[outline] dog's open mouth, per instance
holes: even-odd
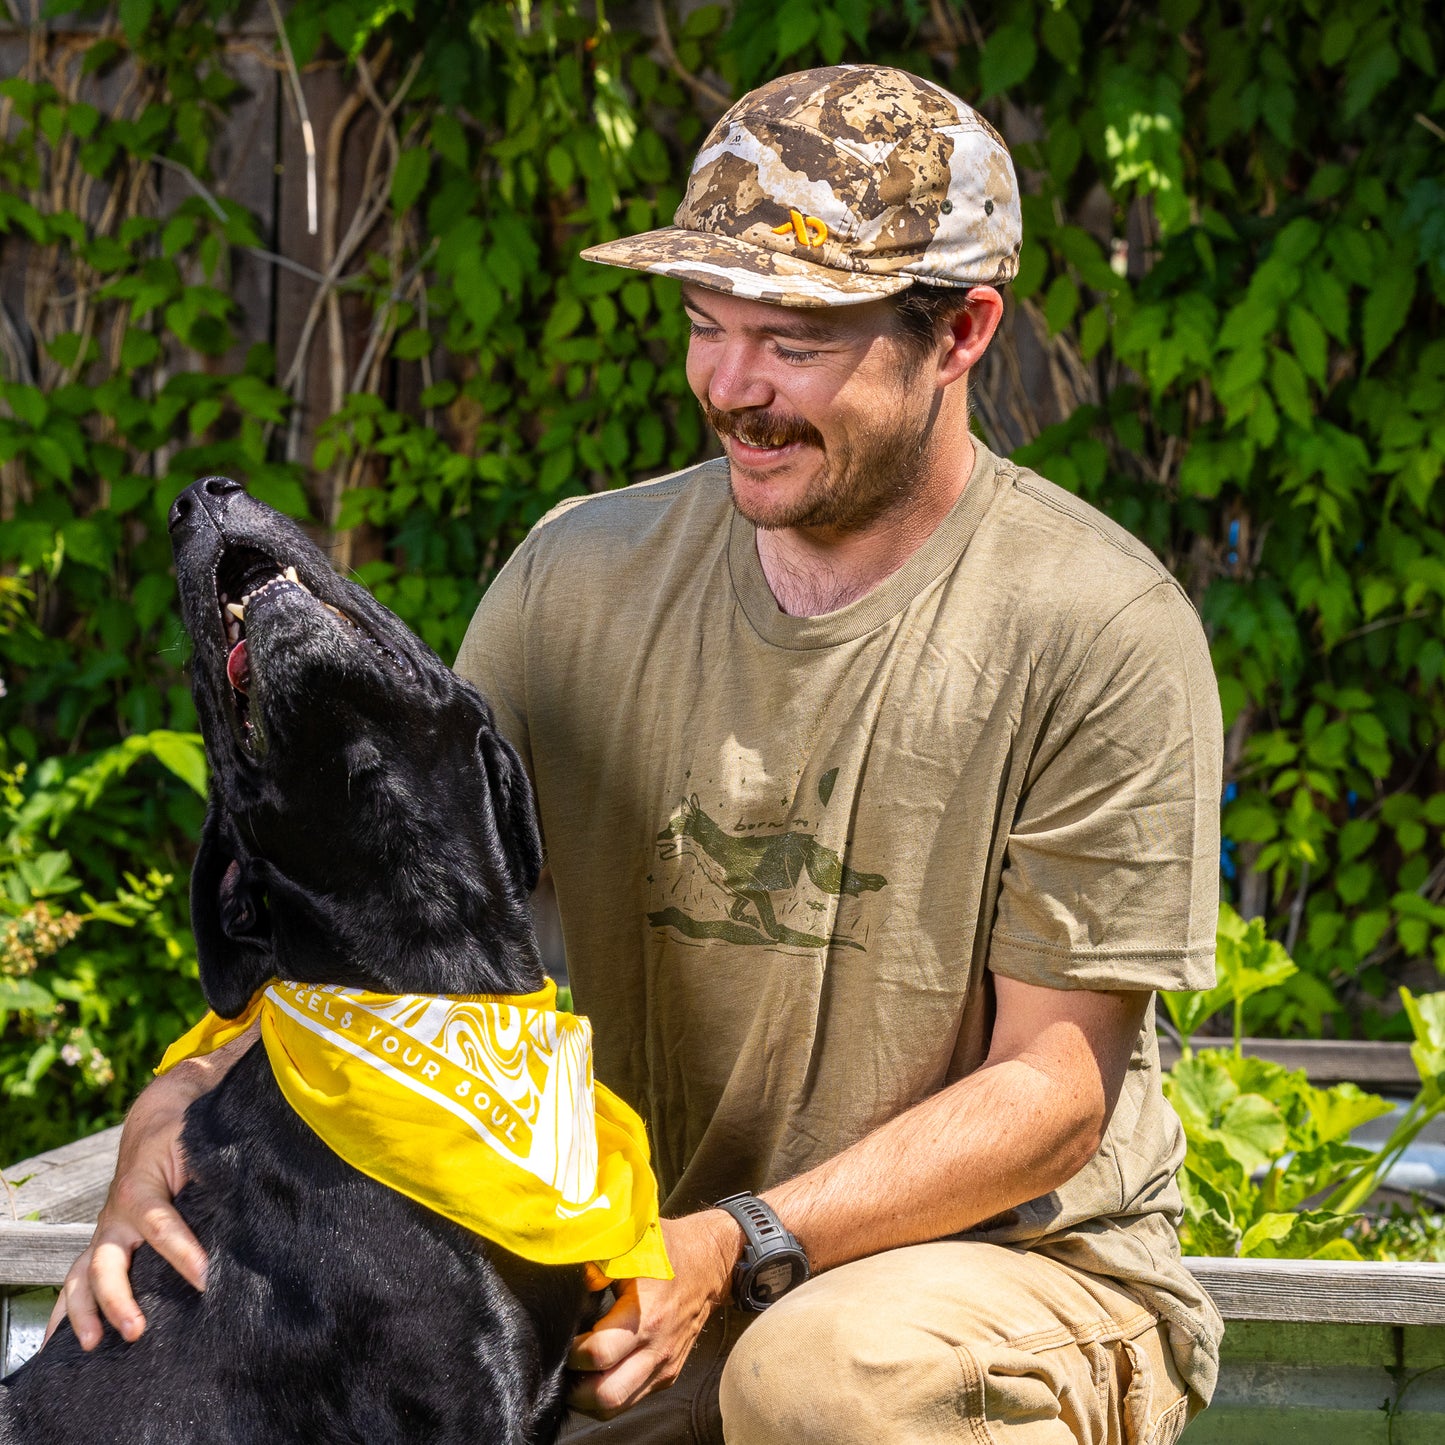
[[[248,742],[253,731],[248,707],[253,672],[246,637],[246,609],[264,595],[281,588],[294,588],[310,597],[315,595],[300,578],[296,566],[281,564],[278,560],[255,548],[237,546],[226,549],[218,563],[216,573],[217,600],[227,647],[226,675],[232,690],[232,700]],[[318,599],[324,609],[349,627],[360,630],[356,621],[339,608]]]
[[[247,643],[247,611],[264,598],[281,601],[275,594],[290,590],[317,604],[351,632],[368,641],[389,664],[405,676],[415,673],[411,661],[378,638],[357,618],[321,598],[300,576],[295,564],[287,564],[257,548],[234,544],[225,550],[218,561],[215,575],[216,595],[227,652],[225,668],[233,705],[246,744],[255,741],[249,702],[253,683],[253,661]]]

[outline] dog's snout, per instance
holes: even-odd
[[[196,516],[197,512],[214,515],[215,504],[243,491],[241,484],[229,478],[218,476],[212,476],[197,481],[180,493],[171,506],[168,519],[168,527],[172,532]]]

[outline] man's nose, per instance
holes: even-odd
[[[774,400],[774,390],[760,365],[756,350],[753,346],[725,342],[719,346],[706,381],[706,396],[713,406],[724,412],[767,407]]]

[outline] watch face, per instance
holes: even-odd
[[[751,1277],[749,1294],[761,1305],[770,1304],[787,1292],[797,1282],[801,1282],[802,1270],[798,1262],[787,1256],[765,1261]]]

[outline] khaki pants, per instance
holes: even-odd
[[[1032,1253],[976,1242],[942,1241],[891,1251],[827,1272],[754,1319],[729,1309],[706,1328],[677,1383],[606,1425],[571,1415],[562,1438],[569,1445],[617,1441],[635,1445],[836,1445],[928,1445],[961,1441],[973,1445],[1175,1445],[1192,1410],[1156,1316],[1115,1285]]]

